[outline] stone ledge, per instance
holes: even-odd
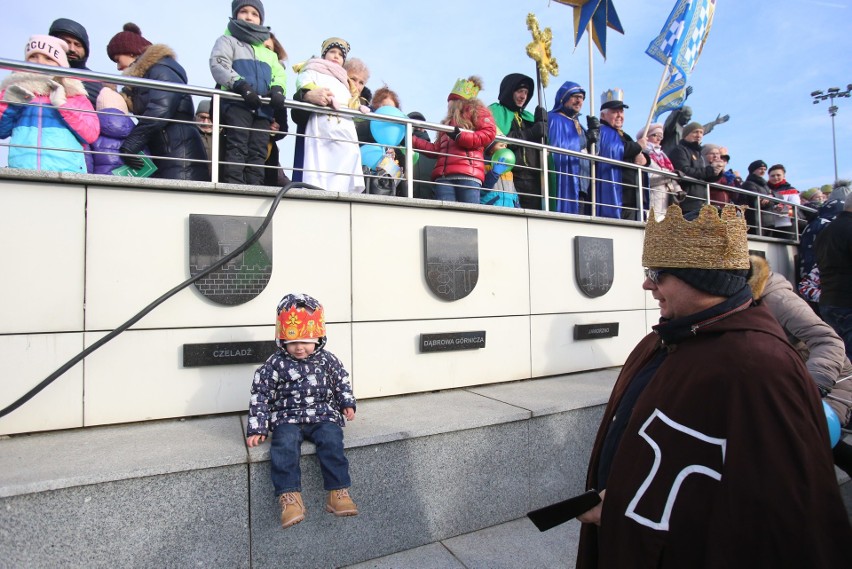
[[[0,441],[0,498],[101,483],[210,468],[269,461],[269,444],[247,449],[244,442],[245,414],[156,421],[13,436]],[[509,423],[606,403],[618,370],[612,369],[430,393],[364,400],[359,404],[357,417],[345,430],[347,448],[355,448]],[[305,442],[302,455],[315,454],[314,445]]]

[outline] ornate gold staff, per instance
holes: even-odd
[[[536,17],[533,13],[529,13],[526,20],[528,29],[532,34],[533,41],[526,48],[527,55],[536,62],[536,75],[539,107],[545,108],[542,88],[547,87],[550,75],[556,77],[558,74],[558,63],[551,53],[552,33],[551,28],[545,28],[542,32]]]

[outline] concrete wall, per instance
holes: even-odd
[[[255,299],[238,306],[215,304],[190,286],[142,319],[133,328],[88,357],[27,404],[0,420],[0,434],[27,432],[238,411],[246,408],[254,364],[183,368],[183,344],[272,340],[276,304],[286,292],[308,292],[325,304],[330,350],[340,357],[351,374],[356,396],[361,399],[562,374],[619,365],[656,318],[656,303],[640,288],[642,224],[595,221],[566,215],[424,201],[294,190],[283,200],[271,225],[274,267],[269,284]],[[271,200],[267,189],[156,182],[127,187],[115,179],[42,173],[35,177],[7,171],[0,180],[0,241],[7,245],[9,274],[0,284],[0,407],[11,403],[72,356],[104,336],[157,297],[189,277],[189,214],[265,216]],[[479,280],[471,294],[454,302],[442,300],[428,289],[424,268],[423,228],[427,225],[472,228],[478,231]],[[615,276],[611,291],[593,299],[581,293],[574,276],[574,237],[604,237],[613,239]],[[484,349],[422,354],[417,350],[419,334],[485,330],[487,341]],[[585,341],[573,340],[574,324],[619,323],[619,337]]]

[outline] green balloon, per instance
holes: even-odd
[[[511,170],[516,163],[516,157],[513,151],[508,148],[503,148],[493,153],[491,158],[493,171],[499,175],[500,175]]]

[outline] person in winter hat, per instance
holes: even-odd
[[[0,84],[0,139],[11,138],[8,159],[8,167],[80,173],[87,173],[83,143],[93,143],[99,135],[99,124],[82,82],[74,78],[22,71],[9,74]],[[33,35],[25,44],[24,57],[27,62],[51,66],[68,68],[67,43],[61,39],[47,35]]]
[[[49,29],[49,35],[62,39],[68,44],[67,56],[70,67],[90,71],[86,64],[90,53],[90,46],[88,34],[84,26],[73,20],[65,18],[59,18],[52,23]],[[97,97],[104,86],[100,81],[86,80],[82,81],[90,101],[95,108]]]
[[[208,168],[205,164],[206,156],[198,130],[192,123],[194,116],[194,106],[191,96],[186,93],[140,86],[125,86],[121,94],[128,102],[128,109],[139,118],[139,122],[120,147],[122,161],[133,169],[139,169],[144,164],[139,154],[147,148],[157,169],[152,177],[171,179],[201,181],[209,180]],[[173,50],[164,44],[151,44],[142,34],[138,26],[132,23],[126,23],[121,31],[112,38],[107,46],[107,53],[125,75],[147,79],[182,84],[188,84],[186,71],[177,61],[177,56]]]
[[[342,426],[355,418],[356,403],[347,371],[337,357],[325,349],[327,341],[323,306],[308,294],[286,294],[277,306],[276,341],[278,348],[256,372],[252,383],[247,430],[247,446],[255,447],[271,436],[271,474],[274,490],[281,508],[281,526],[286,528],[303,521],[306,511],[301,495],[300,448],[303,438],[314,442],[322,473],[324,488],[328,493],[325,510],[337,516],[356,516],[358,511],[348,492],[351,482],[347,460],[344,451]]]
[[[232,17],[229,21],[225,33],[216,40],[210,55],[209,63],[212,75],[219,88],[239,94],[243,101],[225,99],[222,103],[222,124],[226,127],[223,142],[225,163],[221,168],[221,181],[226,183],[262,185],[264,180],[264,165],[267,155],[270,125],[274,119],[278,124],[287,124],[285,103],[286,75],[278,56],[264,45],[270,38],[269,28],[262,25],[265,14],[263,4],[258,0],[233,0],[232,5]],[[270,97],[270,103],[261,102],[261,97]]]
[[[294,153],[294,181],[301,181],[325,190],[342,193],[362,193],[366,186],[363,172],[356,128],[353,120],[347,116],[326,113],[306,112],[296,113],[294,109],[293,117],[298,127],[298,133],[306,135],[297,137]],[[349,54],[350,44],[342,38],[330,37],[321,44],[320,57],[312,57],[306,62],[294,65],[294,70],[298,73],[294,99],[334,110],[348,108],[354,100],[347,72],[343,66]],[[361,112],[369,112],[369,108],[363,105]]]
[[[661,319],[630,353],[616,381],[596,435],[585,485],[599,493],[600,503],[578,517],[581,524],[576,567],[720,567],[734,564],[740,567],[847,567],[852,529],[838,489],[825,413],[817,386],[770,309],[763,303],[756,303],[745,278],[749,268],[746,222],[739,207],[724,205],[720,214],[714,206],[704,205],[690,222],[677,205],[670,205],[662,222],[651,216],[646,225],[641,264],[647,268],[642,286],[659,304]],[[761,519],[760,532],[751,531],[755,519]]]
[[[130,116],[126,102],[121,95],[111,88],[105,87],[98,96],[96,103],[96,108],[100,125],[100,137],[92,144],[93,156],[93,174],[112,175],[113,170],[124,165],[118,153],[125,139],[135,127],[135,123]]]

